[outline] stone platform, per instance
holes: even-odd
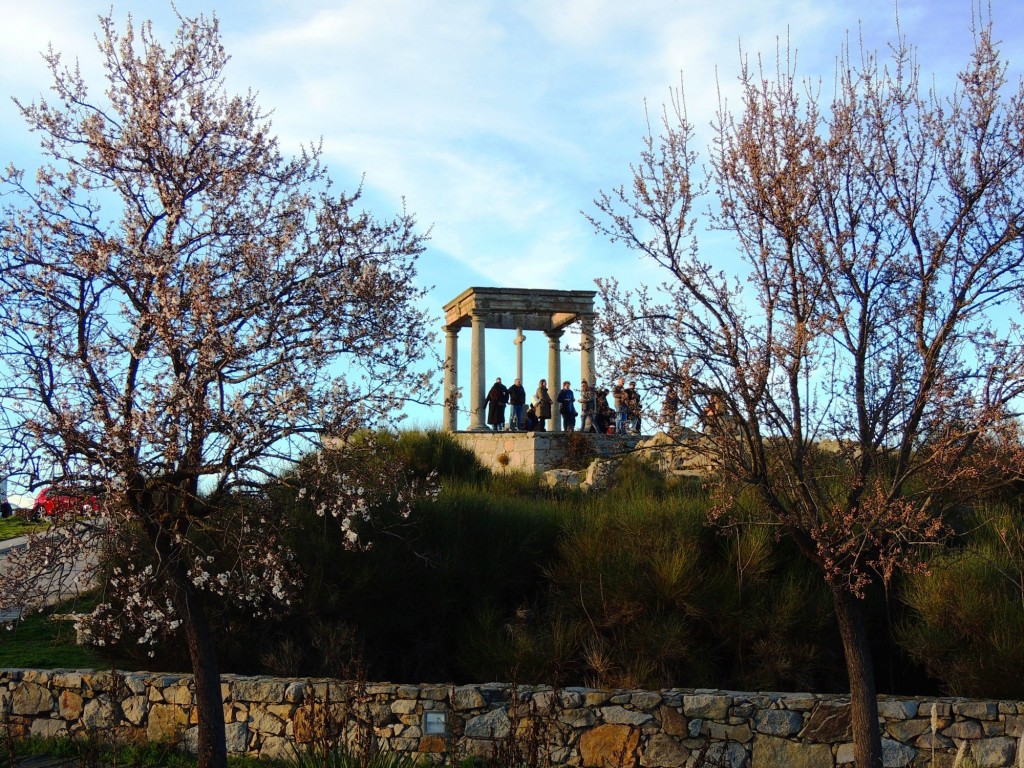
[[[632,452],[645,437],[634,435],[602,435],[591,433],[542,432],[476,432],[465,431],[455,433],[455,437],[461,445],[474,452],[484,466],[496,473],[515,471],[538,473],[564,465],[570,435],[585,439],[589,444],[589,454],[595,458],[607,458]]]

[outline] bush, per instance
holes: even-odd
[[[898,628],[899,642],[951,695],[1013,699],[1024,697],[1024,579],[1024,524],[1019,503],[983,508],[966,522],[973,524],[963,536],[958,549],[950,549],[937,554],[929,564],[929,573],[908,578],[901,595],[911,611]]]

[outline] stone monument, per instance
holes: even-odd
[[[483,419],[485,395],[485,329],[490,328],[517,331],[517,376],[522,379],[522,345],[525,331],[542,331],[547,338],[549,347],[547,380],[553,399],[561,386],[560,340],[566,327],[578,322],[581,330],[581,377],[593,385],[595,378],[595,366],[593,342],[594,298],[597,291],[570,291],[534,289],[470,287],[444,305],[445,323],[443,327],[446,337],[443,428],[447,431],[458,431],[457,416],[458,394],[457,382],[458,366],[457,335],[462,328],[472,328],[469,397],[470,418],[469,431],[488,431]],[[553,409],[547,428],[553,432],[562,431],[557,409]]]

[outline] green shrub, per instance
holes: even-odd
[[[929,573],[908,578],[902,592],[902,597],[911,611],[898,628],[899,643],[934,677],[941,681],[948,693],[959,696],[1018,698],[1024,696],[1024,598],[1024,521],[1018,504],[984,508],[966,521],[973,524],[962,537],[959,549],[948,549],[936,555],[929,564]]]

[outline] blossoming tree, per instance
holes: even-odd
[[[714,123],[708,175],[701,174],[682,95],[665,110],[659,137],[650,131],[630,184],[597,198],[596,230],[665,268],[663,290],[620,291],[614,281],[602,282],[604,334],[625,372],[674,389],[701,434],[693,443],[718,471],[718,520],[768,525],[792,538],[830,586],[849,673],[857,765],[882,766],[872,662],[859,600],[868,584],[923,565],[920,545],[941,536],[943,515],[1020,459],[1014,420],[1024,386],[1024,342],[1017,322],[1024,298],[1024,88],[1009,84],[988,25],[979,26],[970,60],[948,98],[922,88],[913,50],[900,40],[887,64],[868,52],[840,57],[831,104],[822,103],[815,85],[801,82],[784,55],[772,74],[744,65],[738,111],[722,106]],[[713,192],[705,222],[731,235],[745,268],[746,283],[727,277],[699,247],[702,194]]]
[[[239,494],[318,445],[324,433],[337,437],[394,417],[405,398],[428,392],[430,384],[412,367],[429,347],[414,269],[425,242],[410,214],[382,221],[359,209],[360,194],[334,193],[316,145],[285,157],[253,95],[226,94],[222,77],[227,60],[215,18],[184,18],[168,47],[156,39],[149,23],[119,33],[111,16],[102,19],[98,41],[105,72],[105,90],[97,94],[52,49],[45,57],[53,78],[52,98],[17,104],[30,130],[39,136],[45,163],[32,174],[12,167],[2,173],[3,209],[0,219],[0,394],[2,442],[13,475],[95,484],[102,503],[91,526],[62,520],[18,557],[19,578],[7,580],[0,602],[16,606],[48,588],[95,538],[123,556],[107,588],[120,594],[121,616],[101,604],[96,619],[111,632],[130,629],[146,640],[175,629],[183,633],[195,673],[200,765],[223,766],[226,760],[217,659],[201,596],[206,591],[263,612],[287,600],[299,582],[288,553],[259,504],[238,503]],[[330,511],[343,523],[366,509],[339,498]]]

